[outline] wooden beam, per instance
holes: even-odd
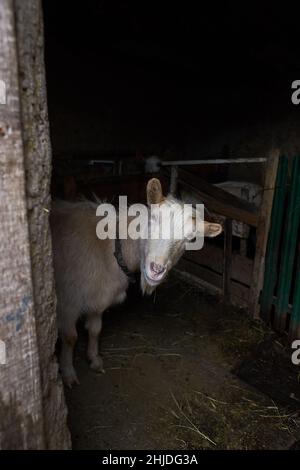
[[[187,171],[180,169],[178,171],[178,182],[183,186],[191,190],[197,194],[200,202],[204,203],[207,208],[212,211],[231,219],[237,220],[256,227],[258,224],[258,209],[252,204],[237,197],[218,187]]]
[[[183,160],[165,161],[161,162],[162,166],[195,165],[208,165],[231,164],[240,164],[249,163],[253,164],[258,163],[265,163],[267,159],[264,157],[252,158],[230,158],[226,159],[222,158],[211,159]]]
[[[260,313],[259,300],[260,295],[263,285],[265,263],[265,259],[267,243],[270,225],[273,201],[279,158],[279,151],[275,149],[271,151],[271,152],[266,165],[263,197],[259,217],[257,231],[257,236],[255,256],[249,302],[250,311],[254,318],[258,318]]]

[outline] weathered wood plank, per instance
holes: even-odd
[[[266,164],[264,188],[262,202],[259,218],[257,232],[257,236],[255,256],[250,294],[250,310],[255,318],[258,318],[260,310],[259,303],[260,292],[263,286],[263,282],[266,250],[269,231],[270,226],[273,201],[279,157],[279,150],[272,150]]]
[[[222,274],[217,273],[210,270],[203,266],[200,266],[199,264],[185,258],[182,258],[177,265],[177,269],[183,272],[186,272],[198,277],[198,278],[206,283],[210,284],[213,288],[218,290],[221,296],[223,292],[223,281]],[[230,299],[232,304],[241,307],[247,308],[249,304],[249,294],[250,290],[248,287],[241,284],[231,279],[230,286],[231,297]]]
[[[235,196],[209,183],[198,176],[196,176],[191,173],[181,169],[178,169],[178,182],[183,186],[198,194],[200,200],[206,205],[208,209],[219,214],[232,219],[240,221],[253,226],[257,226],[258,222],[258,211],[254,205]]]
[[[21,130],[17,59],[17,48],[15,34],[13,0],[0,0],[0,76],[6,85],[7,99],[5,104],[0,105],[0,126],[2,130],[0,134],[0,216],[1,220],[0,243],[0,338],[6,345],[6,365],[0,365],[0,449],[44,449],[43,415],[41,393],[40,372],[34,313],[34,301],[32,283],[25,189],[25,176]]]
[[[208,243],[205,243],[203,249],[196,251],[185,251],[184,258],[215,271],[221,275],[223,271],[223,249],[217,246],[212,245]],[[240,255],[239,253],[234,252],[232,253],[231,274],[231,279],[238,281],[246,285],[250,286],[252,278],[253,260]]]
[[[51,147],[50,143],[44,63],[43,19],[40,0],[15,0],[16,28],[18,47],[18,58],[20,85],[22,132],[24,147],[24,164],[26,172],[26,189],[30,243],[30,251],[38,348],[41,373],[42,403],[44,423],[45,447],[49,449],[63,449],[71,447],[70,438],[66,423],[66,417],[67,411],[64,398],[63,389],[54,352],[57,338],[56,311],[56,301],[53,274],[51,239],[49,226],[51,163]]]

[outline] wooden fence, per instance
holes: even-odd
[[[261,314],[264,319],[269,322],[279,331],[283,332],[287,331],[291,339],[300,338],[300,252],[299,248],[300,234],[299,230],[300,224],[300,156],[289,159],[285,156],[281,156],[279,161],[269,237],[266,256],[263,290],[261,296]]]

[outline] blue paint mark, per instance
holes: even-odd
[[[6,315],[5,316],[2,320],[2,321],[7,322],[16,322],[16,331],[20,331],[20,328],[21,330],[23,323],[25,313],[26,314],[28,306],[31,300],[31,296],[27,295],[22,298],[20,307],[14,312],[11,312]]]

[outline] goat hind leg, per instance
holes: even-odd
[[[102,328],[102,314],[98,314],[96,315],[92,315],[87,318],[85,327],[88,331],[89,337],[88,342],[87,355],[90,362],[90,368],[95,371],[104,373],[103,361],[98,351],[98,339],[100,332]]]
[[[79,381],[77,377],[76,372],[73,365],[73,352],[77,339],[77,334],[76,327],[77,326],[73,325],[68,328],[64,328],[64,330],[60,332],[61,339],[62,341],[60,357],[60,368],[64,384],[71,388],[73,384],[79,384]]]

